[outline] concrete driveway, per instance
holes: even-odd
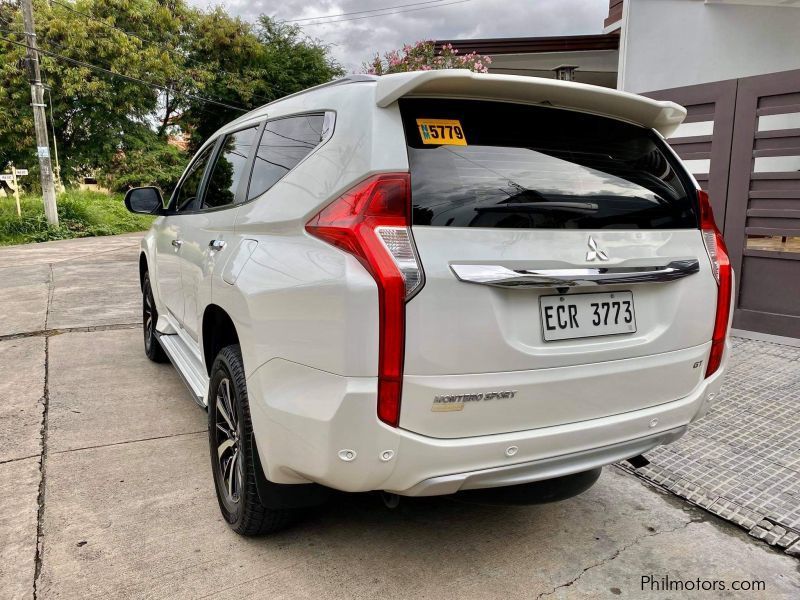
[[[388,510],[372,495],[343,495],[293,529],[271,537],[245,540],[230,532],[220,518],[213,491],[205,430],[205,413],[193,403],[171,366],[150,364],[142,350],[137,266],[137,234],[0,249],[0,373],[0,598],[463,598],[681,597],[680,593],[641,589],[642,578],[700,583],[718,581],[728,586],[725,592],[695,592],[696,597],[728,597],[734,581],[763,581],[763,590],[739,593],[742,598],[797,598],[800,594],[798,562],[749,537],[743,531],[615,467],[607,468],[597,485],[579,498],[551,505],[504,507],[467,504],[444,498],[403,501],[398,509]]]

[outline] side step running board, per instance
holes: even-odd
[[[181,378],[188,388],[195,402],[202,407],[206,406],[206,395],[209,383],[209,379],[202,364],[197,359],[193,352],[187,347],[185,342],[176,334],[160,334],[156,332],[158,340],[167,355]]]

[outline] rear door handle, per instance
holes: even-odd
[[[223,240],[211,240],[209,243],[209,248],[213,251],[220,251],[224,249],[227,243]]]
[[[699,272],[699,261],[695,259],[675,260],[664,264],[652,266],[557,269],[513,270],[499,265],[451,265],[451,270],[460,281],[499,287],[556,288],[565,287],[579,287],[618,284],[628,284],[673,281]]]
[[[183,240],[177,239],[175,239],[171,241],[172,246],[176,248],[176,249],[180,249],[183,243]]]

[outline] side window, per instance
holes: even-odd
[[[226,135],[206,187],[203,204],[203,208],[214,208],[229,205],[234,203],[236,192],[252,149],[259,126],[249,128]]]
[[[192,211],[200,208],[200,204],[198,196],[200,186],[206,166],[209,160],[215,144],[211,144],[203,150],[190,165],[181,184],[175,191],[173,195],[174,199],[173,205],[177,211]]]
[[[321,141],[323,137],[324,114],[312,114],[278,119],[267,122],[257,150],[248,192],[247,199],[251,200],[266,192],[289,171],[308,155]]]

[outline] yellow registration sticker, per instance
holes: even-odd
[[[457,145],[466,146],[467,143],[465,134],[459,120],[449,119],[418,119],[416,120],[423,144],[448,145]]]

